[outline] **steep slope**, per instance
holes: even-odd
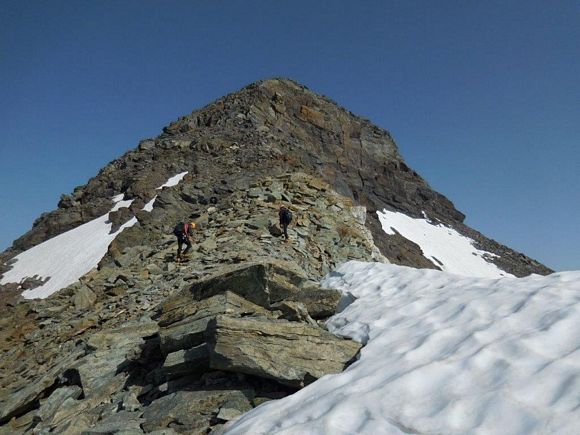
[[[18,239],[0,258],[2,264],[14,255],[61,233],[107,213],[112,207],[111,198],[120,193],[133,200],[132,209],[135,213],[156,195],[155,189],[171,176],[186,171],[196,178],[213,184],[213,192],[206,192],[211,196],[219,196],[231,182],[236,186],[247,186],[255,179],[296,171],[309,173],[325,180],[338,192],[367,208],[367,224],[381,252],[394,263],[418,267],[438,268],[436,263],[424,257],[416,244],[397,234],[389,235],[382,231],[376,212],[385,209],[402,212],[416,218],[425,216],[449,226],[474,240],[477,247],[497,255],[488,259],[507,272],[519,276],[535,273],[545,274],[551,271],[542,265],[487,238],[463,224],[464,216],[442,195],[432,190],[422,178],[405,164],[388,132],[338,106],[330,100],[314,93],[303,86],[286,79],[273,79],[256,83],[225,97],[170,124],[158,138],[142,141],[138,147],[108,165],[84,186],[77,187],[71,195],[63,195],[56,211],[42,215],[34,224],[30,232]],[[129,217],[126,213],[112,218],[121,220]]]
[[[315,281],[349,258],[384,261],[364,224],[364,210],[320,180],[306,174],[296,173],[267,178],[243,188],[230,187],[213,206],[203,195],[211,186],[186,175],[179,184],[161,189],[151,207],[137,213],[138,224],[128,226],[113,240],[100,264],[77,282],[45,299],[10,301],[1,307],[0,334],[1,369],[0,422],[9,433],[22,433],[32,428],[57,431],[80,430],[111,424],[104,416],[115,415],[117,428],[163,428],[173,423],[186,433],[219,425],[267,399],[285,395],[327,373],[338,371],[354,357],[360,345],[347,345],[322,329],[320,321],[335,312],[341,295],[320,288]],[[193,215],[197,224],[196,243],[187,264],[174,263],[175,243],[171,230],[177,218]],[[247,342],[248,355],[240,360],[227,353],[222,331],[233,321],[248,329],[235,343]],[[285,243],[277,226],[277,201],[290,201],[296,222],[290,229],[291,243]],[[275,371],[270,361],[259,357],[265,352],[276,358]],[[172,398],[193,408],[175,410]],[[319,361],[314,355],[313,344],[325,351]],[[63,236],[74,237],[79,230],[73,229],[45,243]],[[195,197],[201,204],[184,203],[183,197]],[[249,332],[257,323],[261,334],[254,336]],[[270,332],[272,338],[262,344],[259,339]],[[42,283],[30,292],[47,290]],[[293,349],[293,355],[284,355],[283,349]],[[203,408],[196,400],[201,400],[210,408]],[[229,392],[216,394],[227,386]],[[216,330],[208,329],[215,322]],[[169,413],[173,420],[162,416]]]
[[[459,273],[512,274],[549,273],[547,268],[486,238],[462,224],[464,216],[405,164],[389,134],[290,80],[276,79],[255,83],[169,125],[158,138],[141,141],[138,147],[106,166],[94,179],[61,198],[58,209],[39,218],[31,230],[2,255],[0,314],[0,432],[113,433],[139,433],[165,430],[180,433],[207,433],[268,400],[283,397],[327,374],[339,372],[354,361],[361,344],[338,338],[325,330],[325,322],[345,301],[337,291],[321,288],[318,281],[348,260],[389,262],[421,268],[459,268]],[[175,264],[174,224],[187,219],[197,224],[194,248],[187,263]],[[462,262],[431,249],[429,242],[416,237],[416,225],[428,225],[452,238],[435,244],[463,243]],[[294,214],[289,243],[284,243],[277,220],[277,209],[284,202]],[[409,220],[409,226],[388,218],[397,215]]]

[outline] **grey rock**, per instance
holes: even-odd
[[[277,320],[254,319],[246,318],[239,319],[220,316],[208,325],[207,337],[210,354],[210,368],[222,370],[235,371],[272,379],[286,385],[301,387],[326,374],[340,372],[357,354],[361,346],[359,343],[337,337],[327,331],[306,324]]]
[[[129,346],[137,346],[143,343],[143,338],[155,335],[159,331],[159,327],[157,323],[146,317],[137,321],[129,322],[119,328],[99,331],[91,335],[87,342],[90,347],[99,350],[105,350],[119,348],[123,348]]]
[[[215,239],[211,238],[209,238],[200,243],[199,245],[199,249],[206,253],[211,253],[215,251],[217,247],[217,243]]]
[[[105,417],[96,424],[88,428],[81,432],[82,435],[98,435],[121,434],[131,435],[136,434],[142,434],[143,432],[140,425],[144,422],[144,419],[140,417],[141,413],[124,411],[121,411],[112,415]]]
[[[219,314],[225,314],[236,316],[260,314],[261,315],[269,315],[267,310],[242,298],[234,293],[228,291],[201,301],[193,299],[191,293],[187,292],[171,299],[162,306],[162,313],[159,319],[159,324],[163,326],[160,332],[160,342],[161,350],[165,354],[200,345],[203,341],[206,328],[209,321]]]
[[[299,302],[291,301],[283,301],[272,305],[272,309],[279,310],[282,312],[282,318],[290,321],[305,322],[310,324],[314,326],[318,326],[316,322],[310,316],[306,307],[303,303]]]
[[[137,394],[133,391],[128,391],[123,394],[121,404],[121,408],[126,411],[133,412],[137,411],[141,408],[141,404],[137,398]]]
[[[335,314],[342,295],[340,291],[333,289],[325,289],[316,285],[314,286],[310,285],[289,297],[289,300],[303,303],[311,317],[315,319],[327,318]]]
[[[161,268],[156,264],[155,263],[151,263],[146,266],[146,270],[147,270],[153,275],[159,275],[163,274],[163,272]]]
[[[223,390],[181,391],[167,395],[153,402],[143,413],[144,422],[142,426],[146,432],[173,427],[180,433],[205,433],[210,429],[213,416],[217,415],[222,405],[230,400],[248,400],[248,394],[238,390]]]
[[[252,408],[250,402],[246,396],[241,395],[236,397],[231,398],[224,403],[221,407],[216,417],[221,420],[228,421],[232,420],[238,417],[244,413],[250,411]]]
[[[118,210],[110,212],[109,215],[109,220],[112,225],[109,233],[112,234],[118,231],[120,227],[134,217],[133,213],[128,207],[123,207]]]
[[[155,145],[155,141],[150,139],[147,139],[140,141],[138,146],[140,150],[151,150]]]
[[[41,406],[38,412],[38,415],[43,422],[50,423],[55,414],[67,399],[78,399],[81,395],[83,391],[79,386],[73,385],[59,388],[52,393]]]
[[[48,370],[35,382],[28,383],[25,387],[12,393],[11,395],[2,397],[2,402],[0,402],[0,424],[4,424],[13,417],[25,414],[35,407],[35,402],[54,384],[58,377],[71,367],[78,358],[85,353],[79,349],[59,360],[57,364]]]
[[[86,286],[81,286],[79,290],[78,289],[73,298],[73,303],[77,311],[83,311],[87,310],[93,306],[97,298],[94,292]]]
[[[162,368],[165,375],[168,380],[190,375],[201,373],[209,369],[209,355],[206,343],[204,343],[200,345],[186,350],[181,350],[168,354],[165,360]]]
[[[272,236],[277,237],[279,237],[283,235],[283,232],[278,225],[274,224],[270,224],[272,225],[269,225],[268,230]]]
[[[190,289],[195,298],[203,299],[229,290],[256,304],[268,308],[271,304],[287,298],[291,295],[299,292],[299,286],[308,279],[300,269],[295,263],[276,260],[261,262],[251,262],[238,265],[221,267],[217,272],[195,283]]]

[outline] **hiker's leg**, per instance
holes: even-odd
[[[182,246],[183,242],[181,238],[178,237],[177,240],[178,244],[177,257],[180,257],[181,255]]]
[[[283,228],[285,239],[288,239],[288,235],[287,230],[288,225],[289,224],[285,223],[283,224]]]
[[[186,245],[186,247],[184,251],[183,252],[184,255],[191,249],[192,245],[190,240],[188,239],[187,239],[183,241]]]

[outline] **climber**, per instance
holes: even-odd
[[[291,223],[292,219],[292,213],[287,207],[283,206],[281,206],[279,210],[279,216],[280,226],[282,227],[284,236],[286,240],[288,240],[288,236],[287,229],[288,225]]]
[[[193,230],[197,225],[193,222],[188,223],[186,222],[180,222],[175,226],[174,230],[174,234],[177,238],[178,246],[176,259],[179,261],[188,253],[192,246],[191,242],[191,238],[194,234],[193,235]],[[183,244],[187,245],[186,246],[185,251],[181,252]]]

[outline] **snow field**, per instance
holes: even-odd
[[[22,294],[26,299],[45,298],[59,290],[72,284],[95,267],[106,253],[109,245],[119,233],[137,223],[137,219],[133,218],[120,227],[116,233],[109,234],[112,225],[109,221],[108,213],[102,216],[43,242],[16,256],[16,262],[10,270],[6,272],[0,281],[0,285],[14,282],[19,283],[26,278],[37,276],[43,279],[50,277],[48,281],[40,286],[31,290],[26,290]],[[110,211],[116,211],[122,208],[130,206],[133,200],[123,200],[125,194],[118,194],[112,198],[114,205]],[[187,173],[186,171],[169,178],[160,188],[176,186]],[[156,196],[144,206],[143,210],[151,212]]]
[[[439,224],[432,224],[426,219],[416,219],[401,213],[384,210],[377,213],[383,229],[388,234],[395,234],[395,230],[404,237],[418,244],[423,252],[424,256],[444,271],[461,275],[493,278],[511,275],[485,260],[484,256],[496,256],[495,254],[476,249],[473,245],[473,240],[466,237],[449,227]]]
[[[344,295],[356,298],[354,302],[327,322],[329,330],[340,335],[351,337],[365,344],[358,361],[339,374],[326,376],[291,396],[264,404],[244,415],[229,427],[227,434],[397,434],[401,433],[490,434],[580,434],[580,272],[565,272],[543,277],[489,279],[464,277],[433,270],[420,270],[378,263],[348,262],[322,280],[325,287],[340,289]]]
[[[110,234],[111,224],[107,213],[100,217],[59,235],[31,248],[15,257],[17,261],[10,270],[5,273],[0,283],[20,282],[27,277],[38,276],[42,278],[51,277],[48,281],[40,286],[31,290],[25,290],[22,294],[26,299],[45,298],[57,291],[72,284],[95,267],[107,251],[108,246],[111,242],[122,230],[135,224],[138,221],[134,218],[121,226],[117,232]],[[117,203],[112,211],[116,210]]]

